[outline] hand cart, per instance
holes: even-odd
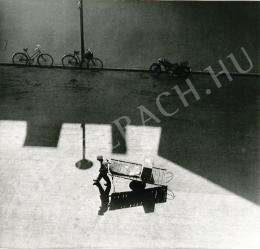
[[[141,164],[126,161],[114,159],[107,160],[108,164],[109,162],[109,174],[112,178],[115,177],[123,178],[134,181],[142,182],[144,186],[144,189],[146,183],[159,186],[167,186],[167,183],[172,180],[174,176],[172,172],[168,171],[165,169],[157,167],[153,167],[151,168],[145,167]]]

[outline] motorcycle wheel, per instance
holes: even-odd
[[[160,75],[161,71],[161,66],[157,63],[153,63],[150,67],[149,69],[152,76],[154,77],[158,77]]]
[[[190,67],[185,66],[182,68],[181,77],[182,77],[186,79],[187,77],[188,79],[189,74],[190,76],[191,71]]]
[[[166,71],[170,77],[174,77],[173,78],[178,76],[177,72],[176,74],[176,68],[175,70],[171,69],[170,69]]]

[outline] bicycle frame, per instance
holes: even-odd
[[[79,55],[81,54],[79,53],[75,53],[75,50],[74,52],[74,56],[76,57],[78,65],[79,64],[81,63],[81,59]],[[93,61],[93,59],[89,59],[85,58],[85,62],[89,63],[89,61]]]
[[[50,54],[46,53],[42,53],[41,49],[39,44],[37,44],[35,48],[30,55],[30,50],[29,52],[28,48],[22,48],[24,49],[20,52],[17,52],[13,54],[12,59],[13,64],[20,65],[30,65],[34,63],[36,61],[39,66],[52,66],[54,61],[52,56]]]
[[[36,49],[36,50],[32,56],[30,56],[30,53],[29,55],[28,50],[25,51],[27,55],[29,60],[32,60],[40,55],[41,53],[40,49]]]
[[[75,53],[74,51],[74,56],[76,57],[78,65],[79,64],[81,63],[81,60],[79,56],[79,53]]]

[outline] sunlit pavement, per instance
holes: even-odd
[[[129,115],[131,106],[143,104],[149,108],[148,103],[152,103],[160,91],[170,88],[169,82],[158,82],[145,75],[121,73],[129,84],[125,88],[121,88],[122,82],[114,81],[117,77],[108,72],[99,74],[79,73],[65,71],[50,72],[49,82],[41,82],[39,69],[30,69],[27,74],[23,74],[23,79],[19,78],[26,69],[15,69],[13,74],[7,68],[0,69],[5,80],[1,81],[0,116],[0,178],[1,184],[0,207],[0,247],[9,248],[187,248],[224,249],[229,248],[240,249],[260,248],[260,211],[258,203],[246,198],[246,191],[232,191],[232,184],[229,189],[198,174],[160,155],[160,140],[163,131],[159,124],[146,126],[142,126],[133,121],[133,125],[126,126],[126,135],[127,151],[123,153],[112,153],[113,141],[112,129],[105,112],[109,110],[110,106],[102,106],[102,101],[96,96],[91,103],[85,90],[78,91],[65,85],[58,85],[76,78],[80,85],[86,84],[95,90],[106,86],[109,97],[104,97],[103,102],[119,90],[123,96],[129,90],[130,106],[125,107],[125,113],[121,112],[116,113],[117,109],[123,110],[126,103],[122,102],[120,107],[116,107],[107,115],[112,117]],[[156,166],[164,168],[174,173],[175,177],[169,184],[169,188],[175,193],[175,199],[156,205],[153,213],[145,213],[142,206],[108,211],[102,216],[97,215],[100,204],[99,193],[96,187],[92,185],[92,179],[97,177],[99,166],[95,156],[101,154],[108,158],[114,158],[141,163],[147,158],[152,158]],[[34,139],[28,139],[28,120],[36,119],[36,127],[41,127],[37,122],[46,122],[50,125],[52,118],[62,121],[57,146],[39,146],[37,142],[38,136],[49,136],[40,130]],[[73,105],[86,110],[85,120],[90,120],[86,124],[86,157],[94,162],[93,167],[87,170],[79,170],[74,164],[82,158],[82,131],[79,122],[68,122],[72,120],[79,120],[82,115],[76,110],[72,118]],[[127,191],[129,182],[121,179],[115,179],[111,191]],[[43,95],[61,98],[61,102],[47,103]],[[222,154],[231,163],[236,154]],[[63,121],[67,111],[61,109],[62,101],[67,109],[68,121]],[[104,115],[104,122],[97,122],[96,115]],[[151,82],[159,88],[151,94]],[[196,104],[195,110],[211,107]],[[24,96],[19,95],[24,83],[26,86]],[[187,112],[181,116],[186,118],[195,117]],[[238,172],[242,180],[248,172]],[[204,128],[208,132],[210,124],[205,121]],[[255,164],[255,175],[259,174],[258,165]],[[253,82],[258,81],[253,79],[249,87],[254,90]],[[56,108],[60,108],[60,114],[52,111]],[[193,145],[204,149],[203,145],[198,143]],[[81,106],[85,97],[87,106]],[[185,123],[186,131],[188,134],[189,124]],[[196,116],[197,120],[208,118]],[[240,187],[251,189],[251,185]],[[179,135],[185,137],[182,129]],[[217,132],[215,139],[222,134]],[[253,186],[258,186],[259,182],[255,182]],[[175,132],[168,127],[168,132]],[[258,134],[253,129],[252,134]],[[26,144],[29,140],[31,145]],[[235,146],[232,150],[237,151]],[[137,102],[144,99],[142,103]]]

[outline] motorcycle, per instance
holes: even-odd
[[[164,71],[173,77],[180,77],[187,78],[191,72],[191,69],[189,65],[188,61],[183,62],[179,63],[172,63],[166,59],[163,59],[159,58],[158,61],[158,63],[153,63],[150,67],[150,69],[149,69],[152,75],[152,76],[157,77]]]

